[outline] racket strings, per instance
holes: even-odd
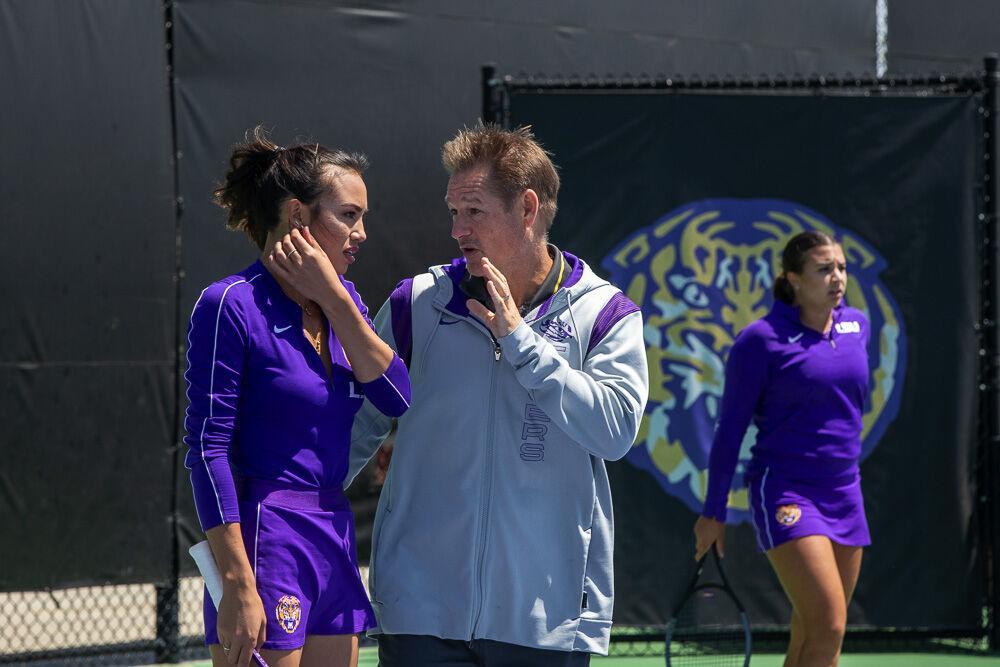
[[[669,648],[669,665],[680,667],[743,667],[745,658],[746,636],[739,609],[730,595],[722,588],[708,587],[694,592],[679,611],[672,626]]]

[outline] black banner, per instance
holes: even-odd
[[[176,247],[170,120],[162,1],[99,3],[45,1],[3,4],[0,8],[0,107],[3,111],[3,154],[0,158],[0,220],[10,238],[0,271],[5,303],[0,322],[0,418],[4,461],[0,469],[0,590],[26,590],[83,583],[164,581],[172,577],[171,479],[173,475]]]
[[[872,535],[848,621],[855,626],[979,629],[984,589],[973,508],[977,394],[976,321],[978,304],[976,236],[979,125],[977,96],[953,95],[892,96],[788,94],[775,95],[560,92],[512,93],[511,124],[531,124],[562,170],[563,189],[552,235],[555,244],[582,256],[622,288],[644,311],[652,394],[638,442],[624,461],[611,465],[616,521],[616,622],[630,624],[660,623],[693,571],[693,524],[704,494],[708,450],[722,388],[724,360],[735,333],[767,312],[784,242],[797,231],[822,228],[842,239],[849,266],[848,303],[866,311],[872,324],[872,392],[864,423],[863,487]],[[741,474],[749,443],[745,441],[730,507],[727,559],[731,579],[757,626],[788,623],[789,606],[749,527]]]

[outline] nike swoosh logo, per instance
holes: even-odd
[[[789,337],[788,340],[789,343],[794,343],[801,339],[803,335],[803,333],[799,333],[798,335]]]
[[[273,326],[273,331],[275,334],[279,334],[291,328],[292,326],[293,325],[288,325],[280,328],[276,325]]]

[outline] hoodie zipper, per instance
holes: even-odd
[[[483,479],[483,500],[480,513],[480,523],[478,553],[476,567],[478,583],[478,598],[475,602],[469,633],[469,641],[473,639],[481,617],[484,604],[485,594],[484,565],[488,535],[488,525],[489,511],[491,504],[493,464],[495,445],[495,431],[494,424],[496,412],[495,407],[497,388],[497,366],[502,356],[501,348],[496,338],[487,330],[493,343],[494,364],[491,370],[490,394],[487,427],[488,439],[484,462]]]
[[[493,347],[494,364],[491,368],[489,404],[487,422],[488,439],[483,466],[483,501],[481,505],[476,568],[478,588],[478,599],[474,600],[473,613],[470,618],[468,641],[472,640],[481,617],[485,595],[484,566],[487,536],[487,527],[492,489],[493,462],[495,446],[494,436],[495,404],[497,389],[497,368],[502,356],[502,350],[498,341],[489,329],[473,318],[460,316],[449,312],[438,303],[438,307],[451,315],[465,320],[488,335]]]

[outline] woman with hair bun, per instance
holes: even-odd
[[[860,486],[859,466],[863,412],[869,383],[868,353],[869,325],[863,313],[842,303],[847,283],[845,254],[838,242],[820,231],[796,234],[787,244],[782,255],[783,272],[774,283],[775,306],[767,316],[747,326],[736,338],[727,359],[725,386],[709,463],[709,479],[703,511],[694,526],[697,559],[715,544],[723,551],[727,499],[744,435],[752,419],[758,430],[745,475],[751,516],[760,549],[765,552],[792,605],[791,636],[784,667],[836,666],[846,625],[847,609],[859,575],[863,547],[871,544]]]
[[[206,594],[205,630],[214,665],[247,665],[256,647],[271,666],[356,665],[358,635],[375,624],[357,569],[353,516],[341,489],[348,469],[349,442],[354,416],[365,398],[387,415],[398,416],[409,406],[410,390],[406,367],[374,332],[364,304],[351,283],[343,279],[366,237],[363,221],[368,205],[363,173],[368,164],[365,156],[308,143],[284,148],[273,143],[259,126],[233,149],[224,183],[215,192],[216,201],[227,211],[227,227],[245,232],[263,255],[243,271],[208,285],[193,308],[188,337],[186,456],[199,518],[223,578],[223,596],[217,612]]]

